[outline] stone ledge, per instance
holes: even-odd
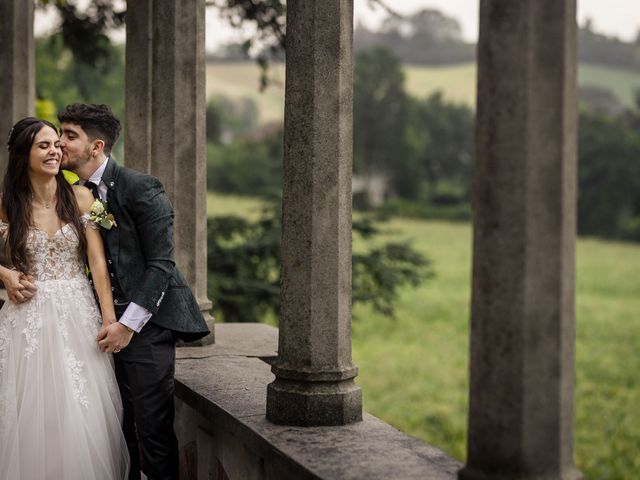
[[[186,345],[177,349],[176,357],[178,360],[190,358],[204,358],[214,356],[239,356],[264,358],[277,356],[278,340],[278,329],[264,324],[225,323],[215,325],[216,343],[211,345],[190,347]]]
[[[253,456],[256,467],[250,478],[341,479],[416,479],[455,480],[462,464],[441,451],[399,431],[371,415],[364,413],[362,422],[342,427],[291,427],[274,425],[266,420],[266,387],[274,378],[269,366],[257,357],[272,357],[277,350],[277,329],[261,324],[216,324],[216,344],[207,347],[179,349],[176,370],[176,393],[178,404],[177,431],[209,432],[211,439],[223,440],[228,445],[240,445],[245,455]],[[233,475],[234,462],[228,450],[218,460],[231,480],[247,473]],[[190,439],[195,442],[196,434],[189,432]],[[202,471],[197,478],[207,478]],[[196,462],[202,469],[202,458]],[[181,443],[188,442],[182,435]],[[203,452],[197,455],[211,455]]]

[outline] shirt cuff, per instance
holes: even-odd
[[[138,334],[153,315],[143,307],[133,302],[131,302],[127,307],[125,311],[119,320],[120,323],[132,329]]]

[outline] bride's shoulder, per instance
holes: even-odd
[[[72,187],[76,200],[81,213],[89,212],[94,201],[93,195],[89,189],[83,186],[77,185],[73,185]]]

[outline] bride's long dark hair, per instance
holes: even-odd
[[[8,237],[7,245],[10,259],[14,267],[25,273],[30,273],[31,261],[27,252],[26,245],[29,229],[32,224],[32,216],[31,201],[33,193],[28,174],[30,151],[37,133],[46,126],[51,127],[57,134],[57,129],[51,122],[31,117],[27,117],[17,122],[10,132],[8,142],[9,160],[3,183],[2,203],[9,222]],[[80,212],[71,185],[66,181],[61,169],[55,177],[57,185],[56,198],[56,213],[62,224],[71,224],[79,240],[79,254],[84,258],[87,246],[80,219]]]

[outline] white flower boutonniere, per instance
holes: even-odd
[[[107,212],[107,207],[106,203],[99,199],[96,199],[93,203],[89,215],[89,220],[102,227],[108,230],[117,225],[114,216],[110,213]]]

